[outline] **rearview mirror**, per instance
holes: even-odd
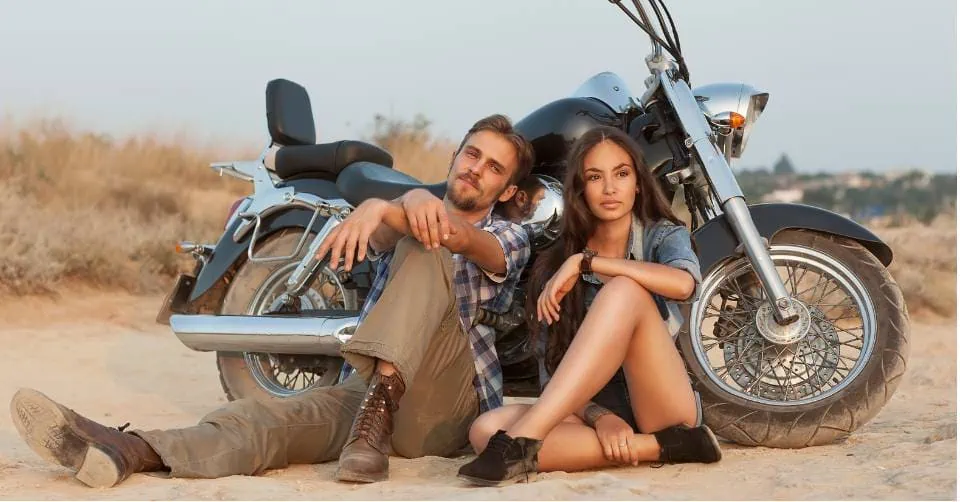
[[[284,146],[297,145],[311,145],[316,143],[316,137],[315,128],[309,96],[305,88],[294,82],[284,79],[276,79],[269,82],[266,89],[266,105],[267,123],[270,136],[274,143]]]

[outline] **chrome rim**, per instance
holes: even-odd
[[[843,263],[815,249],[791,245],[776,245],[771,247],[771,257],[792,299],[800,304],[807,314],[802,333],[791,337],[792,343],[773,344],[763,333],[771,317],[765,314],[768,302],[749,261],[742,257],[712,271],[703,281],[700,298],[692,305],[690,322],[694,351],[698,362],[711,381],[727,392],[743,399],[774,406],[797,406],[826,399],[849,385],[865,368],[876,339],[876,313],[866,287]]]
[[[278,397],[290,397],[312,388],[331,385],[336,382],[343,362],[342,358],[327,356],[298,356],[264,353],[244,353],[245,362],[257,384],[271,395]],[[352,310],[357,308],[356,293],[345,288],[337,275],[324,266],[323,271],[304,294],[300,296],[301,305],[303,310],[338,309]],[[259,315],[272,310],[285,290],[287,279],[299,263],[292,262],[279,268],[268,276],[256,293],[247,311],[247,315]]]

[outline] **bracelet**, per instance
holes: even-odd
[[[592,259],[597,256],[597,252],[592,250],[586,247],[583,252],[583,257],[581,261],[580,268],[581,274],[592,274]]]
[[[591,402],[586,407],[583,414],[584,422],[592,428],[595,428],[596,422],[604,415],[612,414],[613,412],[601,406]]]

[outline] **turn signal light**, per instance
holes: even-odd
[[[188,253],[192,252],[197,249],[198,246],[194,243],[184,241],[176,243],[175,250],[178,253]]]
[[[729,122],[731,127],[737,129],[743,127],[745,124],[745,117],[735,112],[731,112],[730,115]]]

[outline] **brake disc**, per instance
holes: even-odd
[[[731,378],[746,392],[769,399],[781,401],[802,399],[816,394],[837,375],[839,356],[839,338],[835,328],[819,308],[809,309],[811,325],[807,335],[797,342],[786,345],[780,345],[769,342],[760,333],[754,324],[743,326],[739,336],[726,342],[723,347],[724,362]]]

